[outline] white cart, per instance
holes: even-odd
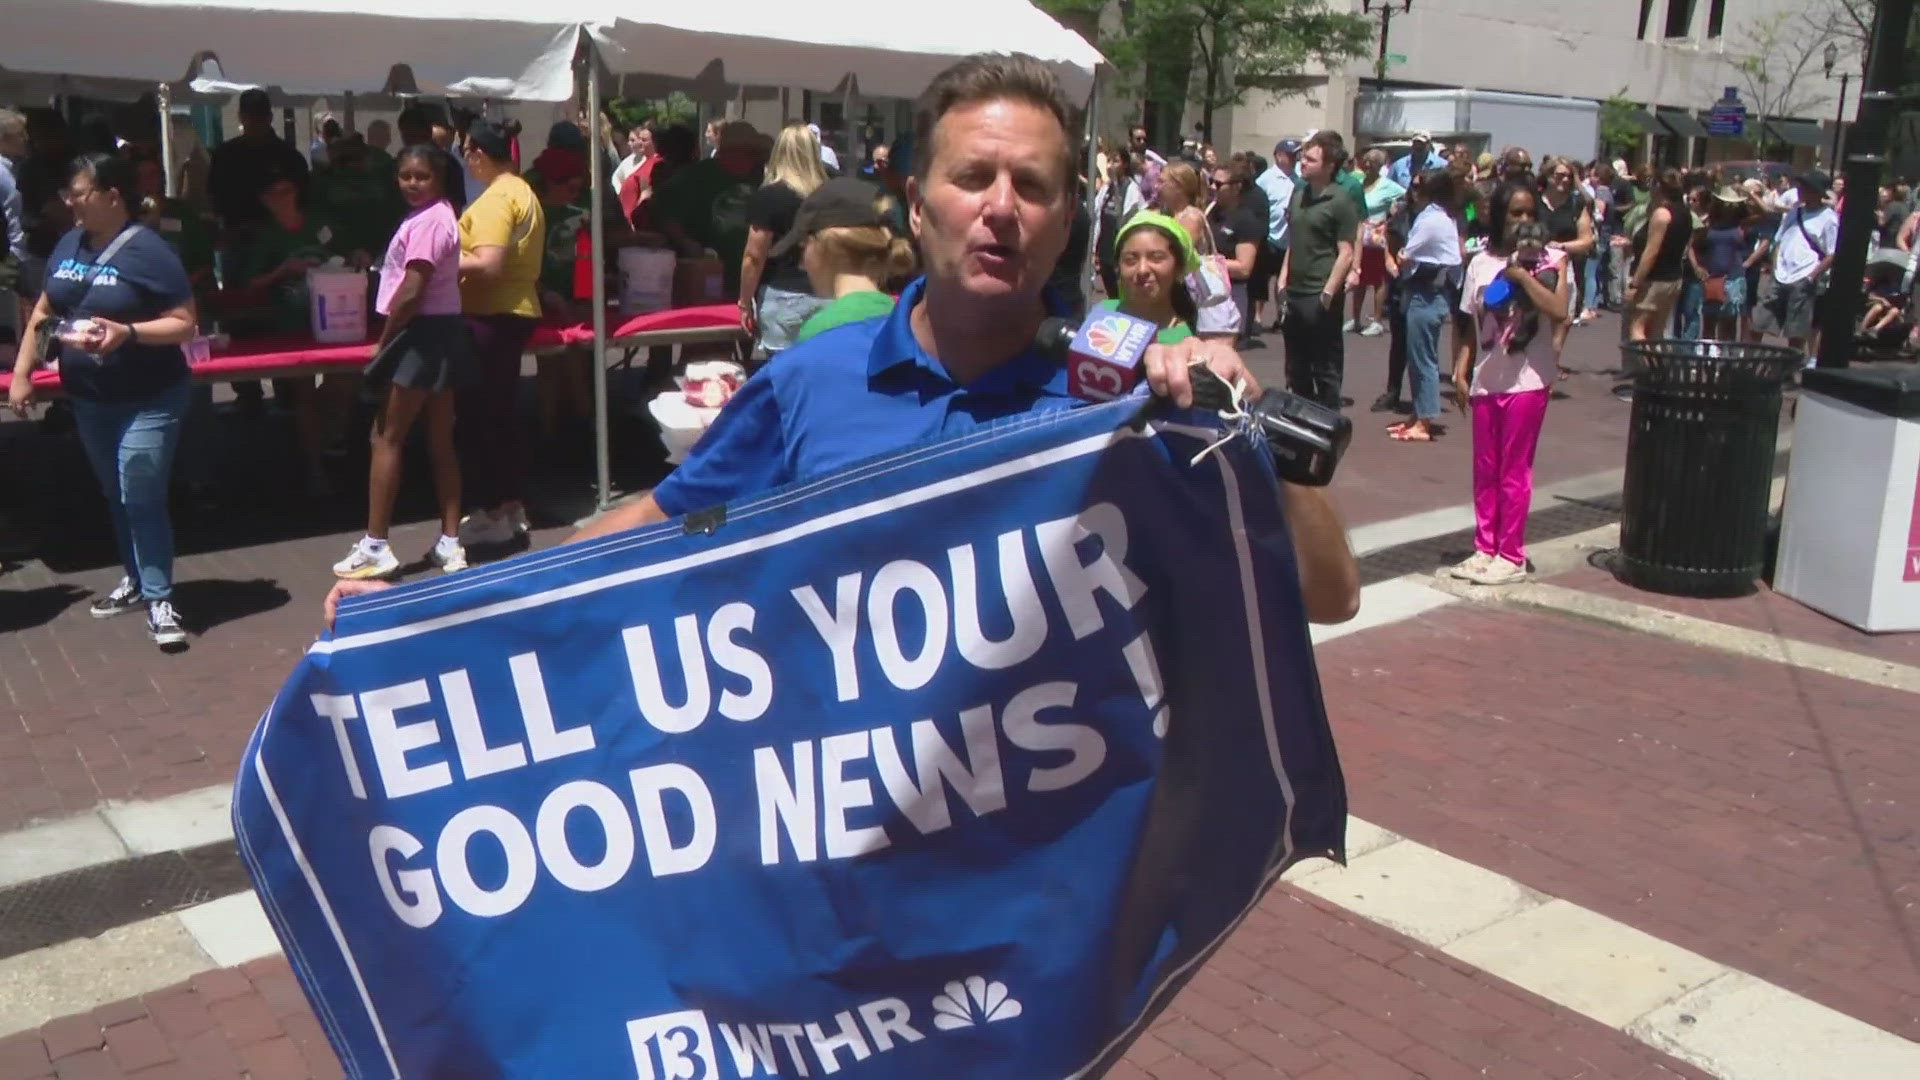
[[[1774,589],[1864,631],[1881,632],[1920,630],[1920,366],[1901,364],[1807,370],[1796,416]]]

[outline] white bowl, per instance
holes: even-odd
[[[663,443],[668,453],[668,463],[677,465],[681,463],[706,429],[720,413],[720,408],[702,408],[689,404],[681,391],[665,391],[648,402],[648,410],[660,427]]]

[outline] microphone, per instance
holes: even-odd
[[[1115,311],[1101,311],[1076,328],[1069,320],[1053,316],[1042,321],[1034,342],[1038,350],[1067,359],[1069,392],[1082,400],[1106,401],[1127,395],[1139,379],[1143,354],[1159,332],[1153,323]],[[1339,412],[1276,387],[1243,404],[1247,422],[1259,435],[1277,474],[1284,480],[1308,486],[1322,486],[1329,483],[1351,439],[1352,421]],[[1202,364],[1188,369],[1195,407],[1204,411],[1224,411],[1232,407],[1232,389],[1216,374]],[[1151,397],[1133,420],[1137,427],[1168,407],[1165,399]]]
[[[1042,351],[1066,357],[1069,393],[1079,399],[1100,402],[1117,399],[1131,392],[1139,378],[1140,364],[1147,347],[1153,343],[1159,329],[1148,321],[1116,311],[1097,312],[1076,329],[1068,320],[1054,316],[1043,321],[1036,336],[1035,346]]]

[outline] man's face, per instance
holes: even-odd
[[[1424,161],[1429,152],[1431,144],[1424,140],[1415,139],[1410,144],[1410,156],[1415,161]]]
[[[446,124],[435,123],[431,129],[431,141],[443,150],[451,149],[454,133],[452,128]]]
[[[653,154],[653,140],[652,133],[644,127],[636,127],[630,130],[628,137],[628,147],[631,154],[638,158],[644,158]]]
[[[1325,183],[1330,175],[1329,162],[1324,148],[1316,144],[1310,144],[1302,150],[1300,157],[1300,168],[1302,177],[1310,183]]]
[[[945,114],[934,128],[927,177],[909,180],[908,191],[913,227],[922,247],[930,281],[957,287],[977,299],[1036,297],[1065,247],[1070,227],[1063,163],[1067,153],[1066,134],[1049,111],[1018,100],[999,99],[955,108]]]
[[[872,161],[876,171],[885,171],[890,168],[890,147],[883,144],[874,147],[872,154]]]
[[[1134,149],[1139,150],[1144,150],[1147,145],[1147,131],[1142,127],[1135,127],[1130,134],[1131,143]]]
[[[23,158],[27,155],[29,147],[25,122],[0,127],[0,154],[12,158]]]
[[[1290,177],[1294,174],[1296,164],[1294,156],[1283,151],[1276,151],[1272,157],[1275,167],[1282,173]]]

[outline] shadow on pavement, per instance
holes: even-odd
[[[61,583],[32,589],[22,590],[0,589],[0,634],[35,628],[50,622],[75,603],[85,600],[89,594],[87,590],[77,585]]]
[[[174,599],[186,620],[197,633],[204,633],[222,624],[281,607],[290,601],[291,594],[270,578],[241,581],[214,579],[182,581],[174,587]]]

